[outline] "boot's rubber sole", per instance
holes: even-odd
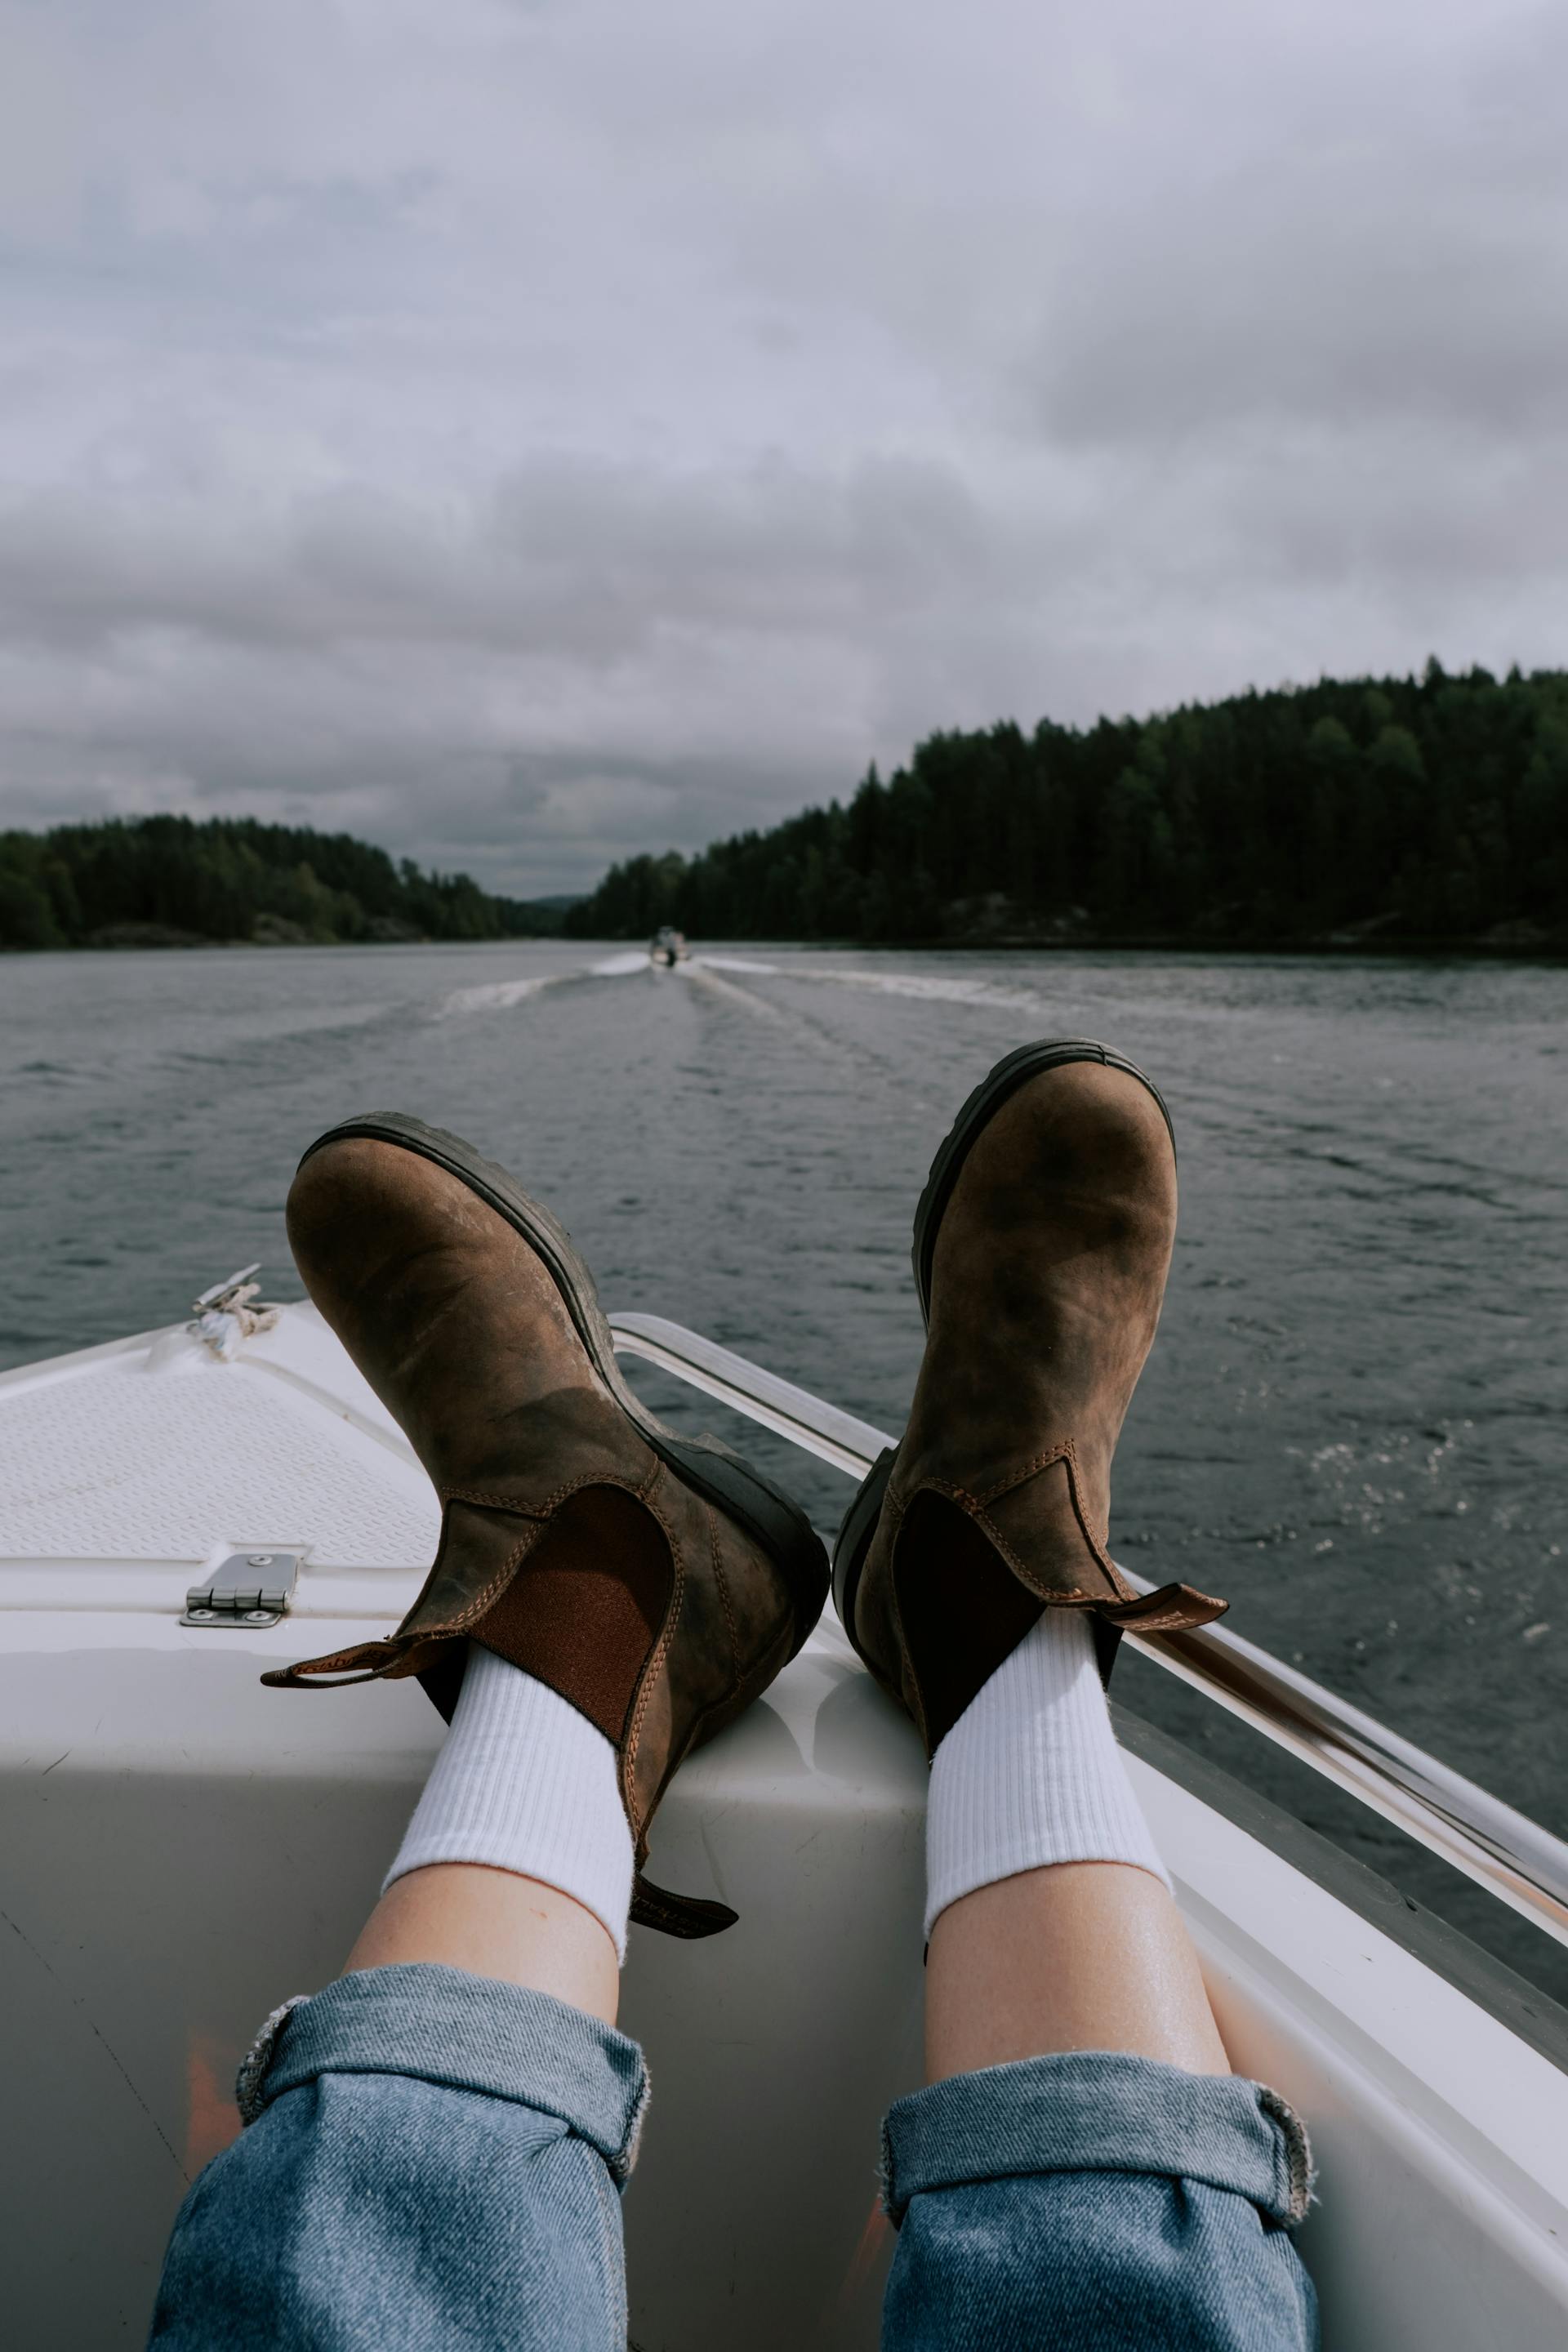
[[[1039,1074],[1068,1064],[1090,1062],[1125,1073],[1144,1087],[1158,1106],[1175,1150],[1173,1129],[1165,1101],[1147,1075],[1127,1057],[1092,1040],[1038,1041],[1017,1048],[999,1061],[968,1097],[934,1157],[915,1213],[911,1260],[923,1320],[929,1324],[931,1272],[939,1227],[968,1155],[984,1128],[1013,1095]],[[895,1446],[879,1456],[852,1501],[835,1544],[832,1574],[834,1606],[847,1633],[850,1631],[861,1569],[870,1546],[898,1451]]]
[[[592,1274],[556,1217],[525,1192],[503,1168],[489,1160],[459,1138],[401,1112],[350,1118],[316,1139],[299,1164],[331,1144],[356,1139],[378,1140],[422,1156],[461,1181],[524,1237],[551,1275],[596,1373],[649,1446],[679,1477],[747,1530],[782,1567],[797,1601],[795,1655],[816,1624],[827,1593],[828,1568],[825,1547],[796,1502],[756,1468],[710,1435],[686,1441],[664,1426],[639,1400],[622,1375]]]

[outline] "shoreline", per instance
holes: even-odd
[[[1269,955],[1302,960],[1426,960],[1439,958],[1487,962],[1510,961],[1554,965],[1568,962],[1568,940],[1548,934],[1537,940],[1439,936],[1194,939],[1188,934],[1041,936],[1016,933],[981,938],[943,937],[870,941],[850,938],[775,939],[721,936],[696,944],[699,955],[703,946],[875,954],[1102,953],[1224,957]],[[0,944],[0,956],[187,953],[195,951],[298,952],[303,950],[356,952],[391,948],[476,949],[547,946],[638,946],[641,940],[607,934],[593,939],[532,932],[478,937],[394,940],[265,940],[187,936],[76,941],[39,947]]]

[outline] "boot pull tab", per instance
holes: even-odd
[[[403,1654],[395,1639],[381,1639],[264,1672],[258,1679],[268,1687],[304,1689],[331,1689],[378,1679],[394,1670]]]
[[[323,1675],[307,1672],[303,1665],[292,1665],[287,1668],[265,1671],[258,1679],[268,1687],[325,1690],[344,1687],[380,1678],[378,1669],[332,1675]]]
[[[638,1870],[634,1879],[630,1917],[634,1923],[652,1927],[682,1939],[696,1940],[719,1933],[737,1923],[739,1915],[731,1907],[715,1900],[680,1896],[652,1885]]]
[[[1226,1613],[1229,1602],[1206,1594],[1185,1583],[1173,1583],[1119,1601],[1099,1603],[1099,1614],[1112,1625],[1131,1633],[1186,1631],[1206,1623]]]

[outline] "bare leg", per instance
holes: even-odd
[[[613,2025],[618,2000],[618,1966],[614,1941],[598,1917],[572,1897],[546,1885],[496,1868],[467,1864],[437,1864],[396,1878],[380,1900],[348,1958],[344,1973],[406,1962],[440,1963],[548,1994]]]
[[[1224,2075],[1231,2072],[1205,1991],[1194,1952],[1173,1898],[1148,1871],[1116,1864],[1087,1862],[1041,1867],[981,1887],[949,1906],[932,1926],[926,1978],[926,2070],[928,2082],[1031,2056],[1077,2050],[1114,2051],[1162,2062],[1197,2074]]]
[[[610,1741],[556,1694],[481,1646],[469,1652],[446,1744],[438,1755],[377,1905],[348,1958],[345,1974],[400,1963],[436,1963],[549,1995],[613,2025],[617,2007],[618,1937],[625,1938],[633,1871],[632,1847]]]
[[[1226,2352],[1317,2352],[1315,2296],[1285,2226],[1305,2217],[1310,2158],[1300,2124],[1272,2092],[1231,2075],[1180,1914],[1157,1875],[1127,1864],[1063,1861],[994,1880],[947,1904],[931,1926],[926,1999],[927,2087],[893,2105],[883,2129],[883,2179],[899,2237],[883,2309],[884,2352],[983,2352],[995,2345],[1071,2346],[1091,2352],[1149,2352],[1153,2345]]]

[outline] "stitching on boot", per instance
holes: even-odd
[[[484,1490],[450,1486],[437,1489],[438,1498],[444,1507],[456,1500],[516,1517],[538,1518],[544,1506],[528,1506],[510,1497]]]
[[[910,1495],[908,1506],[900,1507],[900,1517],[906,1514],[908,1509],[922,1492],[939,1493],[970,1513],[978,1513],[984,1507],[981,1499],[968,1488],[954,1481],[931,1477],[922,1480]]]
[[[1097,1563],[1106,1574],[1117,1597],[1124,1600],[1136,1597],[1125,1582],[1091,1523],[1084,1505],[1075,1440],[1069,1436],[1054,1448],[1043,1453],[975,1498],[980,1510],[1060,1460],[1066,1469],[1071,1504],[1079,1528]],[[1075,1586],[1075,1594],[1089,1600],[1104,1598]],[[1001,1541],[987,1517],[986,1527],[994,1540]]]
[[[525,1533],[500,1568],[477,1596],[458,1615],[442,1623],[411,1627],[421,1602],[416,1602],[394,1638],[406,1638],[411,1644],[414,1640],[463,1632],[476,1622],[505,1588],[545,1529],[545,1522],[530,1520]],[[444,1513],[441,1546],[431,1571],[433,1577],[449,1530]]]
[[[1089,1512],[1084,1511],[1084,1496],[1079,1488],[1079,1459],[1070,1441],[1063,1460],[1068,1467],[1068,1493],[1072,1500],[1072,1514],[1079,1523],[1086,1544],[1100,1564],[1105,1579],[1121,1602],[1139,1599],[1089,1522]],[[1097,1600],[1106,1600],[1101,1591]]]
[[[1077,1583],[1065,1588],[1042,1583],[1037,1575],[1014,1550],[994,1523],[983,1511],[976,1514],[976,1522],[1019,1580],[1047,1605],[1081,1604],[1090,1605],[1106,1598],[1105,1594],[1093,1592]]]
[[[417,1617],[432,1589],[450,1532],[448,1505],[450,1499],[468,1499],[461,1495],[453,1496],[437,1486],[437,1496],[441,1507],[441,1519],[436,1555],[426,1573],[418,1593],[392,1635],[387,1637],[389,1645],[410,1642],[416,1637],[404,1633]],[[403,1651],[396,1651],[394,1656],[401,1656]],[[353,1653],[343,1653],[345,1658]]]
[[[1113,1562],[1104,1543],[1095,1533],[1087,1517],[1080,1492],[1076,1450],[1069,1439],[1064,1457],[1067,1469],[1070,1497],[1080,1529],[1097,1561],[1106,1574],[1116,1595],[1122,1600],[1136,1598]]]
[[[708,1524],[710,1556],[714,1575],[720,1592],[730,1639],[731,1674],[737,1684],[741,1677],[740,1647],[729,1582],[722,1565],[716,1513],[705,1504],[704,1510]]]
[[[1058,1461],[1068,1459],[1073,1454],[1073,1441],[1069,1438],[1028,1461],[1020,1467],[1008,1471],[987,1489],[977,1491],[972,1498],[976,1506],[983,1508]]]
[[[546,1531],[549,1521],[563,1502],[577,1492],[592,1486],[611,1486],[628,1491],[625,1479],[589,1473],[565,1484],[535,1511],[455,1489],[443,1490],[443,1505],[456,1499],[483,1507],[498,1508],[504,1515],[526,1520],[527,1531],[489,1581],[461,1612],[446,1622],[414,1628],[409,1639],[462,1633],[471,1627],[502,1592],[530,1552]],[[409,1627],[421,1604],[417,1601],[398,1630],[400,1635]],[[444,1510],[442,1548],[447,1532]]]
[[[1108,1596],[1077,1582],[1068,1588],[1043,1586],[990,1516],[985,1505],[1012,1492],[1030,1478],[1060,1462],[1066,1470],[1074,1518],[1091,1556],[1106,1576],[1115,1599],[1135,1599],[1089,1522],[1083,1505],[1074,1442],[1069,1438],[984,1492],[984,1496],[973,1496],[948,1482],[925,1481],[928,1490],[940,1492],[970,1509],[977,1522],[1014,1573],[1032,1591],[1049,1601],[1104,1602]]]
[[[668,1518],[652,1500],[652,1488],[659,1483],[657,1476],[642,1499],[664,1532],[670,1549],[675,1577],[670,1605],[661,1634],[645,1668],[637,1692],[631,1727],[622,1747],[622,1798],[640,1855],[643,1849],[643,1824],[637,1811],[635,1794],[635,1768],[642,1727],[655,1682],[671,1647],[682,1609],[686,1580],[682,1549]]]
[[[1034,1572],[1019,1556],[981,1505],[963,1490],[935,1480],[927,1482],[925,1490],[942,1494],[969,1509],[976,1524],[1015,1575],[1029,1590],[1048,1602],[1079,1601],[1089,1603],[1105,1599],[1103,1593],[1093,1593],[1079,1586],[1065,1588],[1042,1586]]]
[[[912,1692],[913,1705],[909,1708],[929,1758],[931,1752],[922,1691],[904,1632],[894,1566],[894,1547],[905,1512],[900,1505],[895,1524],[889,1535],[889,1564],[886,1583],[889,1606],[897,1643],[897,1654],[900,1662],[900,1695],[907,1706]]]
[[[291,1677],[311,1672],[318,1674],[339,1673],[353,1665],[371,1648],[394,1647],[390,1638],[387,1643],[359,1645],[342,1652],[295,1663],[284,1671]]]
[[[589,1471],[565,1481],[538,1504],[527,1505],[507,1496],[476,1490],[447,1487],[437,1490],[443,1503],[458,1500],[513,1516],[536,1520],[548,1517],[575,1493],[590,1486],[614,1486],[641,1496],[641,1491],[623,1473]]]

